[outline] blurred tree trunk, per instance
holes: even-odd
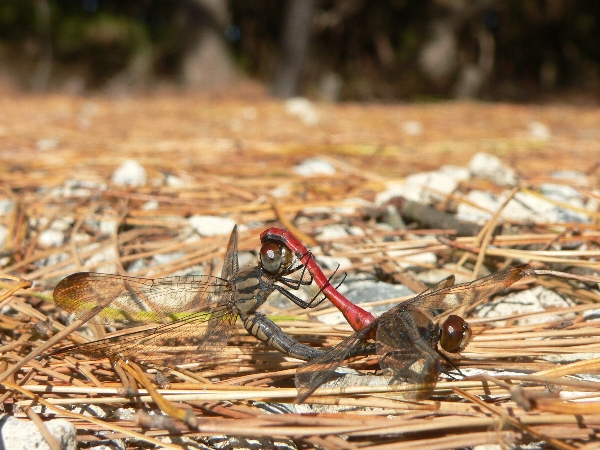
[[[185,86],[203,89],[222,89],[232,84],[235,78],[235,65],[224,38],[224,30],[231,21],[227,0],[193,0],[194,11],[186,11],[185,20],[189,28],[188,39],[188,49],[183,60],[181,71],[182,81]]]
[[[308,62],[308,51],[312,29],[312,24],[317,0],[289,0],[287,6],[284,22],[278,66],[273,89],[274,96],[286,98],[298,95],[301,76]]]
[[[36,18],[36,24],[38,33],[39,51],[39,58],[31,82],[32,90],[37,91],[44,91],[47,89],[52,70],[53,58],[52,39],[50,30],[51,28],[51,14],[50,7],[47,0],[37,0],[34,2]]]

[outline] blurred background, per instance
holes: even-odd
[[[600,2],[589,0],[412,0],[229,0],[1,0],[0,5],[0,87],[79,94],[91,92],[123,93],[172,89],[226,90],[244,83],[258,86],[279,97],[305,96],[317,100],[342,101],[405,101],[459,98],[526,102],[559,101],[581,104],[597,104],[600,97]]]

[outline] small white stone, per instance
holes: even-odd
[[[311,158],[305,160],[298,165],[293,169],[295,173],[303,176],[308,177],[323,175],[334,175],[336,171],[334,166],[330,162],[320,158]]]
[[[348,229],[349,234],[350,234],[354,236],[358,236],[362,237],[366,236],[365,230],[362,228],[358,226],[350,226]]]
[[[389,201],[393,198],[397,197],[401,197],[406,198],[410,200],[417,201],[420,195],[413,197],[414,192],[404,183],[393,182],[393,183],[388,184],[386,190],[379,192],[376,196],[375,200],[375,204],[379,206],[383,205]]]
[[[302,209],[304,216],[327,215],[332,215],[332,208],[327,206],[310,206]],[[297,222],[298,226],[299,225],[311,222],[305,217],[300,217]]]
[[[469,164],[469,169],[474,176],[492,181],[497,184],[503,186],[514,186],[517,182],[517,176],[514,170],[504,165],[500,159],[493,155],[481,152],[479,152],[473,156]]]
[[[406,268],[417,265],[417,266],[426,265],[437,265],[437,256],[434,252],[429,252],[419,253],[411,255],[406,255],[406,251],[402,250],[400,251],[391,251],[387,252],[389,257],[395,260],[399,267]]]
[[[528,124],[528,131],[531,137],[543,140],[547,140],[551,138],[551,132],[548,126],[538,121],[533,121]]]
[[[594,213],[598,212],[600,209],[600,201],[596,198],[590,198],[587,203],[586,206],[586,210],[590,211]],[[598,196],[599,199],[600,197],[600,191],[594,190],[596,191],[592,191],[593,194]]]
[[[100,191],[107,190],[108,186],[104,183],[98,183],[93,181],[85,180],[71,179],[66,181],[63,185],[56,188],[53,192],[53,196],[62,198],[71,197],[89,197]]]
[[[448,176],[454,179],[458,182],[467,180],[472,176],[468,168],[449,164],[440,167],[439,171]]]
[[[190,225],[196,232],[202,236],[210,236],[228,234],[231,232],[236,223],[233,219],[217,216],[195,215],[190,217],[188,221]]]
[[[92,243],[82,249],[82,252],[88,250],[86,251],[97,250],[84,262],[88,265],[92,266],[103,263],[102,270],[99,266],[95,271],[103,273],[112,273],[115,271],[116,265],[111,262],[115,261],[116,256],[115,249],[109,248],[105,250],[99,250],[99,245],[96,243]]]
[[[405,183],[401,183],[393,182],[388,185],[386,190],[377,194],[375,201],[376,205],[383,205],[393,198],[397,197],[401,197],[411,201],[422,203],[428,203],[445,199],[445,194],[449,194],[455,191],[458,186],[457,178],[440,171],[433,171],[414,174],[407,177]]]
[[[146,260],[141,258],[139,259],[134,260],[128,265],[127,269],[128,273],[132,274],[137,273],[144,271],[148,268],[148,264]]]
[[[346,270],[352,266],[352,262],[349,258],[338,256],[335,257],[323,255],[316,255],[315,258],[319,266],[324,269],[333,271],[337,270],[338,272]]]
[[[63,244],[64,240],[64,233],[58,230],[52,229],[47,229],[40,233],[38,240],[39,245],[44,248],[57,247]]]
[[[182,187],[188,185],[186,181],[179,177],[172,175],[167,175],[166,177],[165,184],[170,187]]]
[[[317,240],[330,241],[334,241],[345,238],[349,236],[349,234],[345,228],[341,225],[335,224],[321,227],[317,230],[318,234],[315,238]]]
[[[141,207],[142,210],[147,211],[151,211],[158,210],[159,206],[159,204],[157,201],[153,200],[148,200],[150,201],[145,202]]]
[[[117,419],[126,420],[132,420],[135,415],[135,409],[131,408],[118,408],[113,412],[113,416],[117,418]]]
[[[59,253],[54,253],[47,258],[38,260],[33,264],[38,268],[47,267],[45,268],[54,266],[63,262],[69,258],[69,254],[62,252],[57,252]],[[75,264],[70,264],[72,265],[64,266],[66,270],[75,271]],[[103,271],[98,270],[99,273]]]
[[[20,420],[2,415],[0,430],[0,447],[13,450],[27,450],[31,449],[44,450],[50,450],[50,447],[33,422],[29,421]],[[77,450],[76,431],[74,425],[64,419],[54,419],[44,423],[48,430],[58,441],[61,448],[67,450]]]
[[[8,230],[4,225],[0,225],[0,248],[4,248],[6,244],[6,240],[8,236]]]
[[[442,280],[450,275],[455,275],[455,284],[466,283],[474,280],[471,276],[465,275],[459,272],[456,272],[455,268],[448,265],[445,265],[443,269],[433,269],[420,272],[416,274],[417,279],[424,283],[432,285],[436,284]]]
[[[271,190],[270,193],[271,196],[277,198],[282,198],[290,196],[292,193],[291,186],[288,184],[283,184]]]
[[[74,222],[74,219],[71,217],[63,217],[53,221],[50,227],[51,229],[64,232],[70,229]]]
[[[116,169],[112,177],[112,183],[119,186],[128,186],[133,187],[144,186],[147,181],[147,171],[135,160],[127,160]]]
[[[600,320],[600,309],[591,309],[593,310],[588,310],[583,312],[583,316],[584,320],[595,321],[596,321]]]
[[[76,431],[74,425],[70,422],[64,419],[55,419],[44,422],[49,432],[57,438],[62,449],[69,450],[76,450],[78,447],[76,437]]]
[[[547,197],[557,201],[568,202],[579,208],[583,207],[582,199],[583,195],[572,186],[566,185],[546,183],[542,183],[539,187],[541,193]]]
[[[9,213],[13,211],[14,207],[14,201],[10,199],[0,199],[0,215],[8,214]]]
[[[419,122],[415,120],[411,120],[413,121],[406,121],[402,123],[402,129],[404,133],[411,136],[415,136],[419,135],[423,133],[423,125]]]
[[[502,212],[502,217],[508,219],[533,222],[534,223],[548,223],[579,222],[584,223],[589,221],[589,216],[562,208],[543,198],[528,193],[518,192]],[[499,201],[504,201],[501,197]],[[501,196],[505,197],[506,193]]]
[[[115,220],[103,220],[98,223],[98,226],[100,230],[103,235],[111,235],[115,233],[117,228],[117,221]]]
[[[470,203],[459,203],[457,210],[456,217],[459,220],[473,222],[488,221],[493,214],[486,211],[494,212],[500,205],[496,197],[492,194],[490,192],[473,190],[466,195],[466,198]],[[472,204],[480,206],[485,209],[480,209],[470,205]]]
[[[179,252],[175,252],[160,254],[155,254],[152,259],[155,263],[151,265],[158,265],[167,264],[172,262],[176,260],[185,258],[186,253],[182,251],[177,251]]]
[[[561,364],[585,360],[588,360],[600,358],[600,353],[588,351],[589,352],[571,353],[564,354],[566,353],[550,354],[539,357],[542,359],[551,362]]]
[[[489,318],[524,314],[538,312],[543,312],[551,308],[567,308],[572,305],[571,301],[565,299],[554,292],[541,286],[537,286],[532,289],[509,295],[501,299],[496,299],[491,303],[484,305],[477,314],[480,317],[485,317]],[[568,318],[564,315],[540,315],[532,314],[515,320],[521,325],[530,325],[556,321],[561,318]],[[498,326],[503,325],[499,321]]]
[[[375,208],[374,203],[362,198],[357,197],[353,197],[342,200],[340,206],[335,206],[332,210],[336,213],[344,215],[350,215],[354,214],[357,210],[359,208],[363,209],[368,208]]]
[[[584,173],[578,171],[572,170],[568,170],[564,171],[556,171],[551,174],[552,178],[560,180],[568,180],[572,182],[576,182],[577,184],[588,185],[588,176]]]
[[[458,182],[452,177],[440,171],[434,171],[430,172],[424,172],[411,175],[406,178],[406,185],[409,190],[416,192],[422,192],[416,201],[423,203],[428,203],[435,201],[443,200],[445,198],[445,194],[450,194],[456,190],[458,186]]]
[[[45,151],[52,150],[58,147],[59,143],[58,139],[54,137],[49,137],[51,138],[47,138],[39,139],[36,143],[36,148],[41,151]]]
[[[302,97],[295,97],[285,101],[285,109],[288,114],[298,117],[305,125],[316,125],[320,120],[318,112],[311,101]]]

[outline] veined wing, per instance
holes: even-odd
[[[62,280],[54,290],[54,300],[66,310],[82,317],[91,311],[101,308],[93,320],[98,323],[142,323],[163,321],[174,313],[186,311],[194,311],[188,316],[149,330],[131,333],[82,345],[60,349],[57,353],[71,351],[94,357],[117,356],[146,363],[173,364],[194,360],[212,358],[218,355],[229,339],[238,314],[232,289],[232,281],[238,272],[237,245],[237,227],[233,227],[222,272],[224,278],[205,276],[173,277],[149,279],[90,273],[74,274]],[[208,321],[207,327],[201,326]]]
[[[99,305],[103,308],[91,321],[103,324],[127,324],[159,322],[175,313],[192,310],[208,310],[216,305],[219,298],[230,288],[226,280],[209,276],[178,276],[152,279],[84,272],[70,275],[59,282],[53,294],[55,302],[65,310],[74,313],[78,318]]]
[[[238,273],[239,269],[238,256],[238,240],[237,225],[235,225],[230,236],[229,242],[227,248],[224,260],[221,274],[221,278],[227,280],[232,280],[234,276]]]
[[[508,287],[517,281],[525,277],[533,274],[532,270],[529,265],[523,264],[473,281],[452,286],[447,284],[453,283],[453,278],[449,277],[445,279],[433,288],[422,293],[400,304],[391,310],[401,309],[405,309],[409,307],[414,307],[430,313],[436,310],[442,311],[470,304]]]
[[[216,308],[209,312],[198,312],[181,319],[150,329],[125,334],[84,344],[71,346],[59,349],[53,355],[68,353],[81,354],[94,358],[117,357],[142,363],[151,363],[160,365],[177,364],[193,361],[210,360],[214,357],[218,357],[231,335],[237,315],[233,313],[224,305]]]
[[[377,322],[375,322],[364,329],[359,331],[348,337],[330,350],[298,368],[295,377],[295,384],[298,391],[297,402],[302,403],[320,386],[332,378],[336,370],[344,361],[350,357],[367,353],[363,351],[368,345],[366,341],[368,336]]]
[[[407,391],[402,395],[408,398],[421,399],[428,398],[435,386],[440,372],[440,364],[438,356],[430,344],[436,329],[427,316],[423,312],[411,308],[404,310],[398,310],[394,313],[390,312],[384,313],[379,319],[376,335],[376,349],[381,369],[388,382],[392,386],[408,383],[415,385],[415,390]]]

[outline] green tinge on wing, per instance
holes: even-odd
[[[129,312],[123,309],[109,307],[105,307],[95,316],[94,321],[100,323],[159,323],[166,317],[154,311],[139,311]],[[78,317],[98,306],[94,302],[79,303],[76,312],[71,309]],[[172,321],[184,319],[190,316],[199,313],[189,312],[177,312],[165,316]],[[210,313],[202,313],[206,314],[206,318],[210,317]]]

